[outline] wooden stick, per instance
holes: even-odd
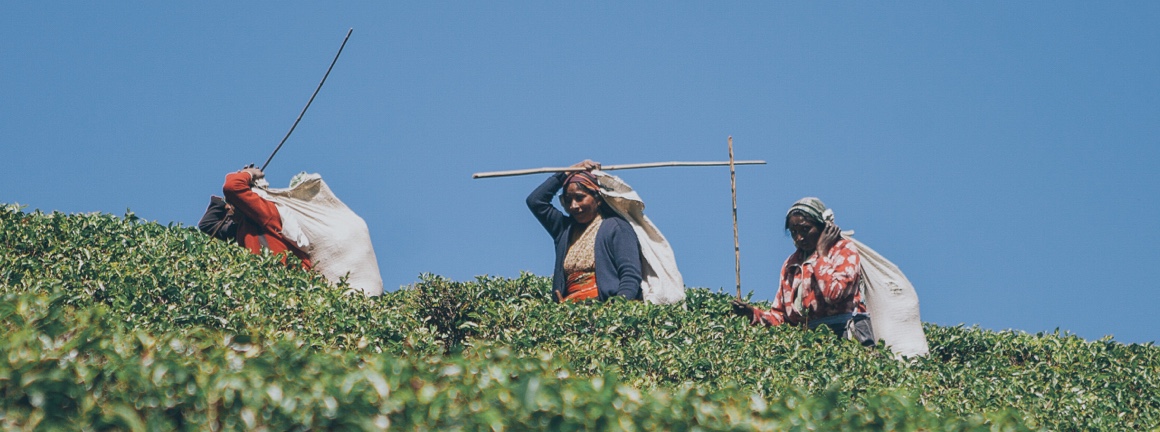
[[[737,217],[736,182],[734,165],[735,165],[733,152],[732,137],[728,136],[729,161],[731,180],[732,204],[733,227],[735,254],[735,266],[736,276],[737,298],[741,299],[742,294],[741,290],[739,244]]]
[[[762,165],[767,163],[763,160],[746,160],[748,161],[724,162],[666,162],[611,165],[603,165],[600,169],[606,171],[615,170],[649,168],[662,167],[695,166],[707,166],[742,165]],[[545,167],[543,168],[475,173],[472,177],[473,179],[499,177],[524,175],[542,173],[571,172],[586,170],[584,168],[578,167]]]
[[[332,62],[323,77],[305,106],[297,118],[288,132],[260,169],[264,172],[268,165],[295,129],[298,124],[317,95],[337,61],[354,28],[350,28]]]

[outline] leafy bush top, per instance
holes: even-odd
[[[670,307],[615,301],[604,304],[557,304],[550,301],[550,279],[527,274],[513,280],[486,276],[462,283],[426,274],[413,286],[375,298],[346,295],[320,277],[205,237],[193,229],[140,222],[135,216],[41,214],[0,207],[0,292],[12,293],[4,303],[34,305],[0,314],[9,330],[2,346],[10,362],[0,374],[0,394],[10,426],[40,422],[131,425],[110,419],[122,414],[144,424],[183,428],[187,425],[266,425],[278,429],[390,424],[419,428],[437,424],[453,428],[569,426],[590,413],[609,427],[684,429],[696,425],[713,429],[874,427],[944,429],[1030,425],[1052,429],[1144,429],[1160,426],[1160,350],[1151,345],[1123,345],[1108,339],[1090,342],[1071,335],[984,331],[976,328],[925,326],[932,350],[928,357],[897,363],[879,348],[868,350],[823,331],[810,332],[790,327],[752,327],[730,315],[727,295],[692,288],[685,304]],[[175,385],[121,378],[102,387],[83,373],[111,374],[138,368],[141,374],[157,374],[153,366],[129,363],[170,355],[161,353],[174,344],[198,347],[188,363],[175,356],[167,370],[187,374]],[[369,366],[381,371],[391,395],[403,395],[413,383],[443,383],[390,406],[369,377],[359,403],[328,392]],[[479,383],[490,370],[534,378],[550,402],[528,403],[524,378],[482,389]],[[219,380],[232,360],[242,357],[241,388],[227,409]],[[37,395],[18,367],[49,374],[50,364],[69,370],[48,380],[63,386]],[[294,414],[280,408],[269,393],[296,394]],[[55,405],[64,417],[50,417],[44,397],[64,395]],[[22,332],[26,322],[39,319],[58,323]],[[247,338],[256,351],[238,352],[237,337]],[[59,351],[83,334],[88,335],[81,348]],[[499,395],[510,393],[525,403],[510,404]],[[462,372],[440,378],[439,371],[449,367]],[[200,396],[182,396],[179,384]],[[338,421],[326,414],[343,406]],[[133,380],[141,387],[116,387]]]
[[[591,429],[655,430],[931,430],[983,430],[1003,426],[1011,431],[1021,429],[1020,421],[1006,413],[947,420],[925,409],[901,391],[888,391],[866,396],[855,407],[837,390],[811,394],[797,389],[771,402],[732,385],[715,389],[687,385],[645,392],[627,384],[612,370],[596,376],[576,375],[550,355],[518,357],[505,348],[485,347],[458,356],[402,357],[329,348],[311,350],[293,338],[266,339],[261,335],[237,335],[201,328],[173,331],[157,336],[141,330],[127,330],[101,306],[78,310],[65,306],[61,295],[7,294],[0,301],[0,337],[6,356],[0,363],[0,424],[3,428],[166,430],[264,429],[269,430],[358,429],[451,430],[568,430]]]

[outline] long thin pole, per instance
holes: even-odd
[[[658,162],[654,163],[623,164],[619,165],[603,165],[600,169],[605,171],[614,170],[667,167],[702,166],[719,166],[730,165],[730,162]],[[473,174],[473,179],[524,175],[542,173],[568,172],[582,171],[586,168],[576,167],[546,167],[541,168],[505,171],[485,172]],[[746,161],[737,161],[735,165],[752,165],[767,164],[762,160],[750,160]]]
[[[263,165],[261,170],[264,171],[273,158],[293,132],[320,90],[337,61],[346,43],[353,31],[353,28],[350,28],[332,62],[307,103],[295,121],[290,129],[276,148]]]
[[[737,298],[741,300],[741,280],[740,267],[739,244],[738,226],[737,219],[737,205],[736,190],[735,167],[733,149],[733,141],[730,135],[728,138],[729,162],[731,178],[732,206],[733,228],[735,252],[735,262]]]

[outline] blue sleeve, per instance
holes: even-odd
[[[547,179],[526,198],[526,204],[536,218],[554,239],[565,229],[567,222],[567,217],[551,203],[556,192],[560,190],[566,177],[566,173],[557,173]]]
[[[619,282],[615,295],[624,297],[630,300],[638,300],[642,298],[641,286],[642,276],[642,270],[640,246],[635,232],[628,222],[618,218],[616,221],[617,229],[613,231],[610,239],[612,248],[612,258]]]

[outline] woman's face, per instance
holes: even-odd
[[[565,192],[562,196],[562,203],[568,213],[577,223],[584,224],[590,223],[596,216],[599,208],[600,201],[577,183],[571,183],[566,186]]]
[[[816,249],[817,243],[821,233],[821,230],[800,214],[792,214],[788,219],[789,231],[796,248],[804,253],[811,253]]]

